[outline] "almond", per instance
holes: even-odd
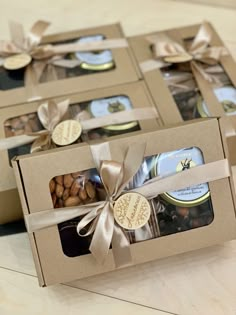
[[[68,188],[66,188],[63,193],[63,195],[62,199],[65,201],[70,195],[70,189]]]
[[[62,199],[58,199],[58,200],[57,204],[59,208],[63,208],[64,204],[63,200]]]
[[[55,179],[56,183],[57,183],[63,186],[63,177],[61,174],[60,176],[56,176]]]
[[[67,207],[78,206],[81,202],[80,198],[77,196],[71,196],[66,200],[64,202],[64,206]]]
[[[71,187],[74,180],[74,178],[70,175],[72,174],[66,174],[68,175],[64,175],[64,185],[66,188],[70,188]]]
[[[80,189],[79,194],[80,199],[84,201],[88,198],[88,197],[87,193],[85,189]]]
[[[49,184],[50,191],[51,195],[55,190],[56,184],[54,180],[52,179]]]
[[[75,196],[78,195],[80,188],[80,184],[75,180],[72,185],[70,190],[70,194],[71,196]]]
[[[22,115],[20,118],[20,119],[23,123],[27,123],[29,119],[28,115]]]
[[[62,185],[58,184],[57,183],[55,191],[57,198],[61,198],[63,196],[64,188]]]
[[[52,198],[53,206],[55,207],[57,199],[56,194],[52,194]]]
[[[85,183],[85,188],[87,193],[89,197],[89,198],[94,199],[96,195],[96,191],[95,188],[92,183],[88,181],[89,182]]]

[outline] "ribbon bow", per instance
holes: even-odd
[[[60,123],[67,112],[69,107],[69,99],[58,103],[53,100],[49,100],[48,102],[42,104],[38,107],[37,114],[40,121],[45,130],[29,134],[33,136],[38,136],[36,140],[32,143],[31,150],[31,154],[38,151],[47,150],[51,148],[55,147],[55,145],[52,141],[52,133],[57,124]]]
[[[46,80],[50,80],[52,78],[56,79],[57,77],[56,71],[52,65],[56,65],[58,61],[58,57],[56,58],[52,58],[54,55],[53,51],[48,50],[50,46],[48,45],[40,46],[41,41],[43,36],[48,28],[50,23],[43,21],[38,21],[34,23],[28,34],[25,35],[22,24],[15,22],[11,21],[9,24],[10,33],[11,37],[11,41],[0,41],[0,56],[3,58],[1,63],[4,67],[4,63],[7,57],[13,56],[21,54],[25,54],[29,56],[29,62],[26,69],[25,76],[25,86],[32,85],[38,83],[44,71],[47,67]]]
[[[196,69],[204,78],[210,82],[214,82],[215,78],[208,73],[203,66],[213,66],[218,64],[220,60],[221,56],[227,55],[228,53],[225,47],[219,46],[209,46],[212,38],[212,32],[211,28],[208,23],[204,22],[201,26],[191,45],[187,49],[177,42],[175,41],[165,34],[161,34],[150,36],[149,35],[148,39],[153,45],[154,55],[157,60],[156,66],[160,68],[168,66],[169,64],[185,62],[190,62],[192,68]]]

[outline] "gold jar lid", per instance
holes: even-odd
[[[116,96],[108,98],[93,100],[89,105],[88,109],[92,116],[96,118],[96,117],[100,117],[108,115],[116,112],[125,111],[131,110],[132,108],[131,102],[127,96]],[[139,125],[137,121],[133,121],[131,122],[121,124],[111,125],[103,127],[104,130],[111,131],[124,131],[129,130]]]
[[[106,50],[101,51],[83,52],[77,52],[70,56],[73,58],[81,60],[81,62],[80,67],[85,70],[96,71],[103,71],[108,70],[114,67],[114,63],[112,54],[111,50],[106,49]],[[90,36],[86,36],[82,37],[78,40],[79,43],[83,43],[95,41],[99,41],[104,39],[104,35],[94,35]]]
[[[163,153],[153,157],[151,168],[151,177],[161,176],[162,177],[167,177],[172,175],[177,172],[184,171],[190,168],[204,163],[202,153],[199,148],[193,147],[192,148],[184,149],[167,153]],[[209,187],[207,183],[201,184],[174,191],[162,193],[161,197],[168,202],[176,206],[187,207],[191,207],[199,205],[205,202],[209,198],[210,194]]]
[[[227,116],[236,115],[236,89],[232,86],[224,86],[226,87],[221,87],[214,90],[214,92],[219,102],[221,103],[225,113]],[[202,97],[200,97],[197,104],[197,109],[200,116],[204,118],[210,116],[210,114],[206,104]]]

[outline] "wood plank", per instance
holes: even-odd
[[[76,289],[63,285],[59,285],[48,288],[39,288],[35,277],[25,275],[5,270],[0,268],[0,315],[43,315],[55,315],[69,315],[80,314],[89,315],[94,314],[101,315],[105,312],[114,315],[126,314],[133,315],[166,315],[167,313],[161,311],[148,308],[100,295]]]
[[[173,0],[176,1],[180,1],[182,2],[187,1],[189,3],[194,3],[206,5],[214,6],[230,7],[236,9],[236,4],[235,0]]]

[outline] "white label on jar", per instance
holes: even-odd
[[[76,52],[75,54],[78,59],[88,64],[95,65],[100,65],[112,62],[113,58],[112,59],[112,54],[111,50],[102,50],[104,51],[94,52]],[[83,37],[78,40],[78,42],[86,43],[87,42],[100,41],[104,39],[104,36],[100,35],[96,35],[94,36],[89,36]]]
[[[90,104],[90,111],[94,118],[95,117],[101,117],[107,115],[109,115],[113,113],[122,111],[131,110],[132,106],[130,101],[128,97],[124,96],[115,96],[117,97],[112,97],[104,99],[100,99],[92,101]]]
[[[227,87],[223,87],[215,89],[214,92],[219,102],[221,102],[221,103],[226,114],[227,115],[236,115],[236,89],[233,87],[229,86]],[[205,102],[203,100],[203,109],[207,116],[211,116],[210,115],[209,111]]]
[[[178,172],[187,170],[195,166],[204,164],[202,153],[198,148],[192,147],[194,148],[185,149],[177,151],[160,154],[157,163],[157,174],[162,177],[166,177],[174,174]],[[168,193],[171,197],[179,201],[192,201],[197,200],[207,194],[209,190],[208,184],[206,183],[201,184],[169,192]]]

